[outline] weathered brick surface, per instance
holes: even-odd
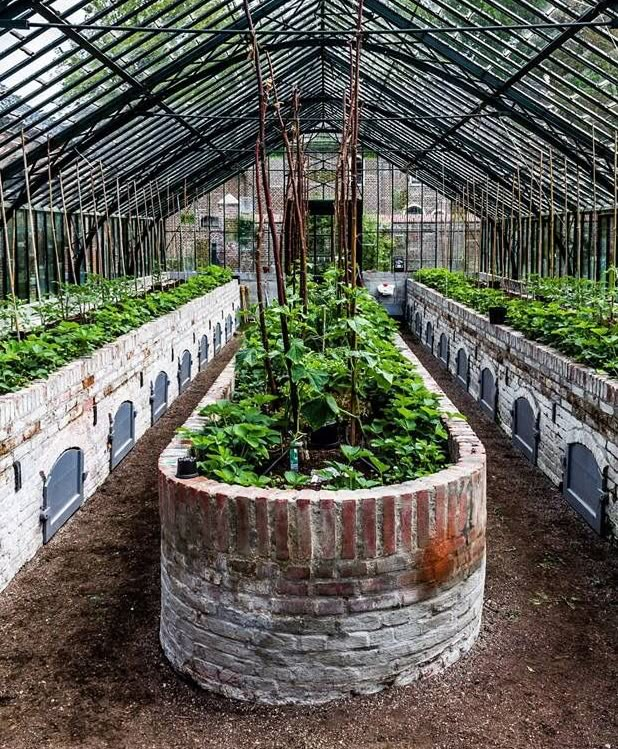
[[[458,350],[466,351],[470,368],[469,391],[474,398],[479,398],[481,371],[487,367],[492,373],[498,385],[497,422],[508,435],[512,434],[512,409],[517,398],[525,396],[538,418],[539,433],[537,465],[555,485],[562,486],[564,465],[568,445],[575,442],[583,443],[594,455],[600,471],[606,476],[608,500],[605,506],[605,528],[608,535],[618,537],[618,381],[598,374],[594,370],[574,362],[550,347],[529,340],[521,333],[506,326],[491,325],[487,318],[419,283],[408,280],[407,297],[407,318],[412,329],[417,311],[421,314],[423,334],[428,321],[435,327],[433,352],[437,357],[440,334],[445,333],[449,340],[448,369],[456,376]]]
[[[261,490],[225,485],[203,478],[182,481],[175,477],[176,461],[188,448],[178,436],[160,459],[160,499],[162,534],[162,588],[161,643],[174,667],[208,689],[235,698],[273,703],[319,703],[351,694],[376,692],[392,684],[403,684],[446,667],[472,646],[480,625],[485,560],[485,452],[465,421],[444,417],[451,436],[452,466],[432,476],[403,484],[361,491]],[[202,403],[213,401],[231,389],[234,374],[232,362]],[[442,410],[446,413],[456,410],[441,393]],[[438,390],[426,371],[422,371],[432,389]],[[199,425],[199,416],[189,421]]]
[[[193,356],[192,377],[198,370],[198,346],[201,335],[207,335],[210,342],[209,359],[213,354],[213,336],[216,325],[231,314],[233,320],[239,303],[239,285],[235,280],[165,316],[146,324],[98,350],[88,357],[70,363],[43,381],[38,381],[18,392],[0,397],[0,590],[5,587],[22,565],[34,555],[42,543],[42,526],[40,517],[43,495],[43,475],[48,475],[58,457],[68,448],[80,447],[84,454],[84,469],[87,473],[83,497],[89,498],[110,472],[110,451],[108,441],[111,419],[123,401],[132,401],[137,412],[135,428],[137,438],[151,426],[150,384],[162,370],[169,376],[168,403],[178,396],[178,360],[187,348]],[[15,492],[13,465],[18,460],[21,466],[22,488]],[[96,404],[97,422],[93,423]]]

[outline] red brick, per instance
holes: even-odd
[[[372,498],[362,499],[362,528],[364,556],[367,558],[376,557],[376,500]]]
[[[311,569],[309,566],[295,565],[290,565],[285,570],[284,574],[287,579],[292,580],[305,580],[310,578],[311,574]]]
[[[367,575],[367,563],[360,560],[354,560],[356,561],[345,562],[341,562],[339,566],[339,573],[342,578],[353,577],[363,577]]]
[[[313,607],[314,613],[318,616],[327,616],[340,615],[345,613],[345,603],[342,599],[334,598],[327,598],[323,599],[315,599],[313,602]]]
[[[406,551],[410,551],[412,547],[412,495],[403,495],[401,498],[400,519],[401,535],[401,540],[402,548]]]
[[[363,594],[374,593],[382,593],[394,589],[397,578],[392,575],[383,575],[365,579],[359,581],[360,589]]]
[[[321,554],[323,559],[334,559],[336,550],[336,520],[334,500],[329,498],[320,500],[321,532]]]
[[[439,485],[435,491],[436,521],[436,537],[438,540],[442,540],[446,537],[447,525],[447,497],[444,485]]]
[[[283,579],[279,579],[276,584],[276,592],[281,595],[306,596],[309,594],[309,585],[307,582],[299,581],[292,581]]]
[[[228,551],[229,547],[229,517],[228,498],[226,495],[218,494],[216,496],[216,539],[217,549],[222,552]]]
[[[296,503],[297,515],[297,527],[298,549],[298,555],[299,559],[310,559],[312,554],[312,540],[311,517],[311,501],[308,499],[298,499]]]
[[[319,582],[314,585],[314,593],[319,596],[350,596],[355,594],[354,585],[350,582],[332,581],[334,582]]]
[[[417,493],[417,544],[419,548],[423,548],[427,545],[429,538],[429,492],[424,490]]]
[[[384,555],[391,555],[395,553],[396,549],[396,533],[395,510],[395,499],[393,496],[383,497],[383,551]]]
[[[289,559],[288,532],[288,503],[287,499],[280,498],[275,501],[275,546],[277,559],[284,560]]]
[[[268,501],[266,497],[259,497],[255,499],[256,515],[257,543],[259,556],[270,557],[270,543],[269,534],[268,511]]]
[[[457,483],[451,483],[447,485],[448,501],[448,538],[455,538],[458,534],[457,516],[458,512],[458,500]]]
[[[200,497],[202,517],[202,530],[204,538],[204,544],[207,549],[211,549],[213,545],[213,535],[214,513],[211,507],[211,497],[206,491],[200,492]]]
[[[236,541],[238,552],[242,554],[249,554],[250,550],[250,529],[249,525],[250,521],[250,500],[245,497],[236,497],[236,532],[237,536]]]
[[[461,492],[459,500],[459,515],[458,532],[463,535],[467,529],[469,512],[469,499],[471,491],[471,482],[467,479],[465,479],[460,482],[460,488]]]
[[[315,577],[318,578],[331,578],[335,576],[335,573],[338,567],[336,561],[332,560],[323,560],[316,563],[314,567]]]
[[[344,500],[342,504],[342,558],[347,559],[354,559],[356,556],[356,514],[357,500]]]

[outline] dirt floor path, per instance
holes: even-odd
[[[4,749],[54,748],[244,749],[250,747],[266,749],[435,749],[500,747],[507,749],[618,749],[618,551],[599,539],[574,515],[547,481],[512,450],[504,435],[481,415],[478,408],[424,352],[415,351],[477,431],[488,451],[488,575],[482,635],[472,653],[440,677],[370,698],[354,699],[315,709],[250,707],[210,696],[179,680],[166,664],[158,645],[159,569],[156,458],[232,354],[227,348],[144,438],[72,522],[21,572],[0,598],[0,746]]]

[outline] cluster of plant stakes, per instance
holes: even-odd
[[[237,356],[235,396],[202,409],[205,425],[198,430],[183,430],[204,475],[219,481],[241,485],[355,489],[410,480],[440,470],[448,461],[448,440],[438,402],[394,343],[395,324],[360,284],[356,251],[358,240],[358,152],[362,1],[358,7],[357,34],[351,45],[350,85],[344,104],[344,124],[338,161],[335,212],[337,244],[335,263],[319,279],[312,277],[307,258],[307,191],[306,164],[299,124],[300,92],[293,92],[290,123],[286,123],[270,58],[260,50],[247,1],[243,4],[252,36],[251,50],[259,95],[260,125],[255,149],[258,222],[256,240],[257,305],[245,331],[245,341]],[[281,131],[288,168],[287,194],[293,210],[284,212],[284,226],[279,230],[275,223],[266,158],[266,125],[270,108]],[[266,222],[270,233],[277,284],[277,302],[265,306],[262,289],[261,260]],[[285,251],[292,254],[291,273],[285,277],[282,249],[287,240]]]

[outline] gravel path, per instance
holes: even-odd
[[[156,466],[157,457],[234,351],[229,346],[172,407],[65,529],[22,571],[0,598],[0,747],[7,749],[54,748],[244,749],[250,747],[269,749],[439,749],[500,747],[506,749],[618,749],[618,554],[580,521],[546,480],[513,451],[503,434],[481,415],[475,403],[421,350],[414,350],[482,438],[488,452],[488,575],[482,636],[470,655],[441,676],[409,687],[313,709],[251,707],[208,696],[177,678],[163,658],[158,643],[159,577]]]

